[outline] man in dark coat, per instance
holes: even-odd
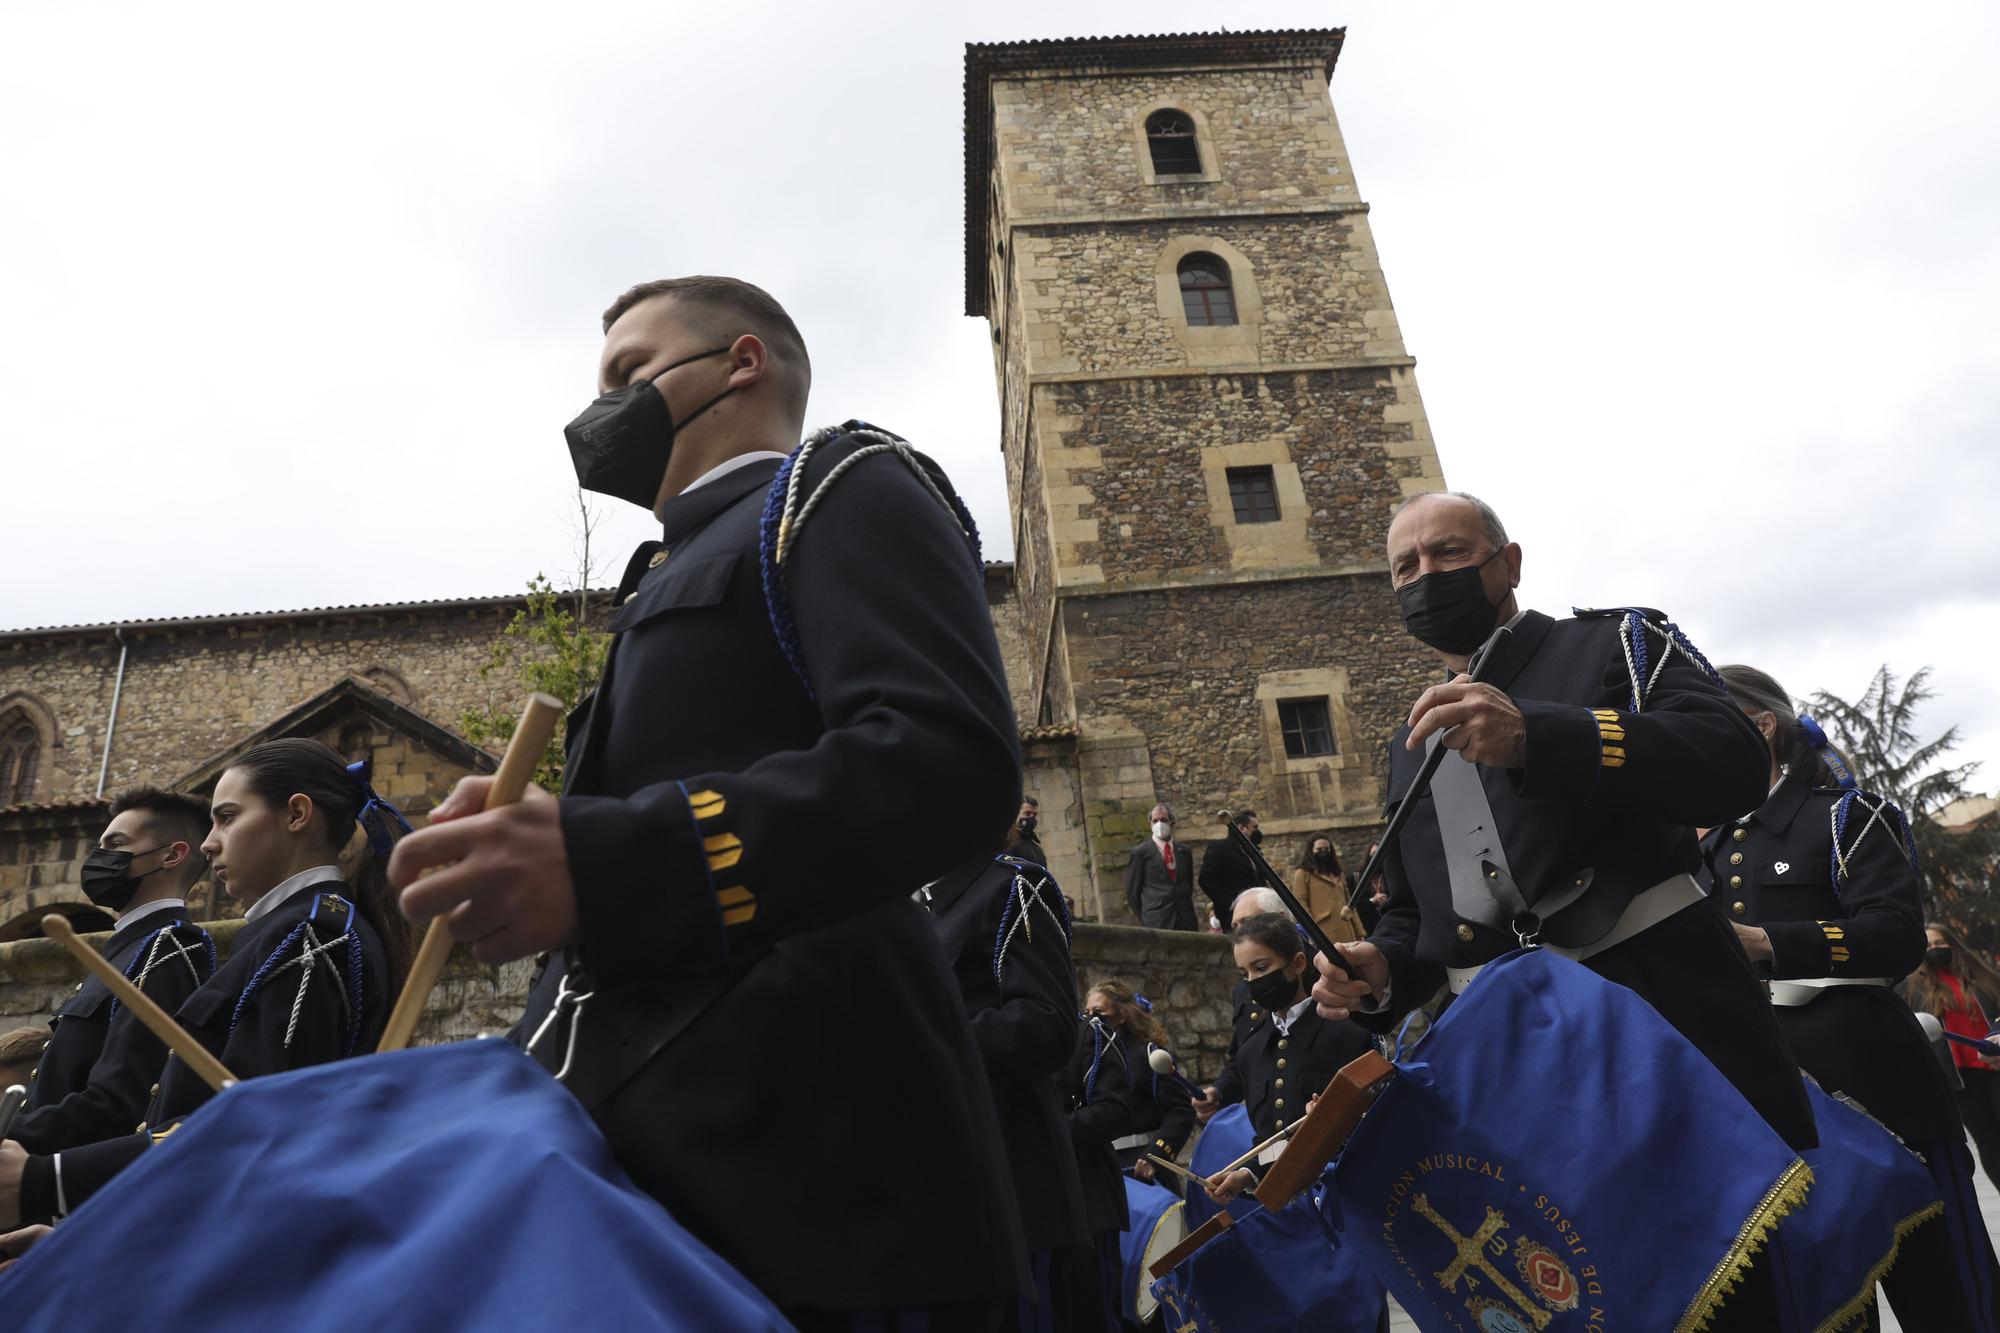
[[[1042,866],[1026,859],[1007,855],[978,858],[927,887],[926,900],[965,1003],[994,1099],[1035,1282],[1034,1303],[1052,1309],[1056,1301],[1052,1262],[1056,1252],[1090,1245],[1076,1156],[1055,1076],[1067,1068],[1078,1042],[1074,970],[1070,950],[1071,921],[1061,888]],[[1024,1307],[1016,1324],[1025,1330],[1039,1326]]]
[[[1210,842],[1204,850],[1196,880],[1209,901],[1216,922],[1226,928],[1232,919],[1232,904],[1242,892],[1262,882],[1261,874],[1226,827],[1221,835]],[[1254,845],[1262,842],[1258,818],[1253,809],[1234,813],[1233,822]]]
[[[112,935],[102,948],[108,961],[168,1013],[174,1013],[216,968],[215,946],[206,931],[191,923],[184,899],[206,871],[207,861],[199,850],[210,824],[206,801],[152,786],[120,793],[111,804],[111,819],[82,872],[87,897],[117,915]],[[54,1032],[29,1087],[29,1098],[9,1134],[31,1153],[47,1154],[133,1132],[167,1060],[167,1048],[93,976],[85,979],[52,1019]]]
[[[1152,837],[1133,848],[1128,861],[1125,886],[1128,904],[1140,925],[1157,929],[1198,930],[1193,904],[1195,863],[1188,848],[1173,837],[1174,819],[1171,809],[1163,803],[1154,807],[1149,815]]]
[[[639,548],[620,583],[612,649],[596,694],[572,719],[564,792],[479,814],[488,782],[470,778],[397,853],[392,872],[412,917],[448,914],[454,934],[490,962],[552,950],[516,1034],[590,1109],[631,1177],[807,1330],[926,1318],[935,1330],[986,1326],[1026,1282],[1018,1220],[983,1066],[934,927],[912,893],[991,846],[1022,794],[1018,737],[969,520],[934,464],[859,421],[798,446],[810,369],[796,326],[768,293],[730,278],[687,278],[635,287],[606,312],[598,401],[565,431],[582,484],[654,509],[663,537]]]
[[[1789,1144],[1800,1151],[1818,1144],[1809,1102],[1765,994],[1727,917],[1690,877],[1701,863],[1693,827],[1720,825],[1762,804],[1769,754],[1705,658],[1657,611],[1584,612],[1563,621],[1516,607],[1521,555],[1490,508],[1471,496],[1432,493],[1407,502],[1389,526],[1389,570],[1409,633],[1438,651],[1452,678],[1420,695],[1391,745],[1387,809],[1405,800],[1432,736],[1452,751],[1384,859],[1390,902],[1369,941],[1337,945],[1356,977],[1349,979],[1323,960],[1314,993],[1323,1013],[1383,1030],[1446,982],[1461,990],[1479,967],[1530,940],[1557,948],[1646,999],[1721,1071]],[[1729,1327],[1757,1327],[1771,1290],[1763,1267],[1725,1311]],[[1480,684],[1466,676],[1470,655],[1502,624],[1513,625]]]

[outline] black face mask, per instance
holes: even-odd
[[[1944,968],[1950,965],[1952,958],[1952,950],[1948,947],[1935,947],[1926,949],[1925,958],[1926,963],[1934,969]]]
[[[1261,845],[1263,839],[1263,835],[1261,829],[1252,831],[1247,835],[1250,842],[1254,846]]]
[[[1030,815],[1020,819],[1018,826],[1019,832],[1026,836],[1033,836],[1038,824],[1037,816]]]
[[[1281,968],[1264,974],[1248,981],[1248,989],[1252,999],[1266,1009],[1283,1012],[1299,1000],[1299,984],[1296,978],[1287,977]]]
[[[1333,867],[1336,863],[1334,854],[1330,851],[1314,852],[1313,857],[1314,864],[1322,869]]]
[[[127,850],[95,849],[86,856],[81,869],[81,880],[84,891],[91,902],[112,912],[122,911],[139,889],[142,880],[164,866],[136,877],[129,873],[135,858],[161,849],[157,847],[143,852],[134,852]]]
[[[1499,608],[1487,599],[1480,574],[1484,567],[1503,552],[1498,550],[1476,565],[1424,575],[1399,589],[1397,595],[1404,624],[1413,637],[1433,648],[1450,654],[1466,654],[1479,647],[1497,626]]]
[[[625,500],[651,511],[666,472],[678,428],[656,381],[673,368],[730,351],[727,345],[677,360],[653,377],[601,396],[563,429],[581,488]],[[729,387],[687,415],[691,421],[735,390]]]

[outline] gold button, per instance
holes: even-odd
[[[1260,1020],[1260,1014],[1254,1010],[1249,1015],[1249,1021],[1256,1022]]]
[[[1282,1110],[1285,1104],[1283,1097],[1275,1099],[1275,1108]]]
[[[1738,900],[1732,904],[1732,909],[1736,915],[1740,916],[1745,914],[1746,908],[1746,904],[1742,901]]]
[[[1278,1044],[1278,1049],[1283,1050],[1288,1048],[1288,1038],[1281,1038]]]
[[[1469,925],[1461,923],[1456,929],[1456,933],[1459,940],[1463,942],[1470,942],[1474,939],[1474,934],[1472,929]]]
[[[1287,1067],[1287,1060],[1281,1057],[1277,1060],[1276,1067],[1280,1069],[1283,1069]]]
[[[148,1127],[146,1122],[140,1121],[135,1128],[135,1133],[145,1133]]]
[[[1284,1088],[1285,1081],[1281,1076],[1275,1080],[1275,1086],[1280,1089]]]
[[[1487,872],[1488,878],[1497,878],[1498,874],[1498,870],[1490,867]]]
[[[151,1086],[149,1093],[149,1097],[156,1097],[160,1091],[160,1085],[156,1083]]]
[[[1737,889],[1741,887],[1743,883],[1743,878],[1739,875],[1730,877],[1730,888]]]
[[[1734,829],[1733,836],[1734,841],[1741,842],[1747,840],[1747,830],[1741,827]]]
[[[648,561],[648,568],[656,568],[667,560],[669,552],[665,550],[660,550],[652,555]]]
[[[1742,852],[1735,852],[1731,854],[1730,863],[1733,865],[1741,864],[1744,858]]]

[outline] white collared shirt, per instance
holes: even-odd
[[[130,924],[151,913],[171,908],[185,908],[185,900],[181,898],[168,898],[149,901],[120,914],[114,923],[114,933],[122,931]]]
[[[339,869],[332,865],[321,865],[306,869],[287,878],[261,896],[244,914],[244,921],[249,922],[257,920],[273,911],[284,902],[306,888],[324,882],[338,882],[342,878]]]
[[[1305,998],[1293,1006],[1282,1015],[1274,1012],[1271,1016],[1274,1024],[1281,1036],[1288,1035],[1290,1027],[1314,1004],[1309,993]]]
[[[706,484],[741,468],[763,460],[783,460],[788,457],[786,453],[768,450],[757,450],[734,456],[715,466],[684,487],[680,494],[684,495]]]

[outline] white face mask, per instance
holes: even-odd
[[[1163,841],[1168,840],[1172,825],[1164,821],[1154,821],[1151,826],[1152,832],[1155,838]]]

